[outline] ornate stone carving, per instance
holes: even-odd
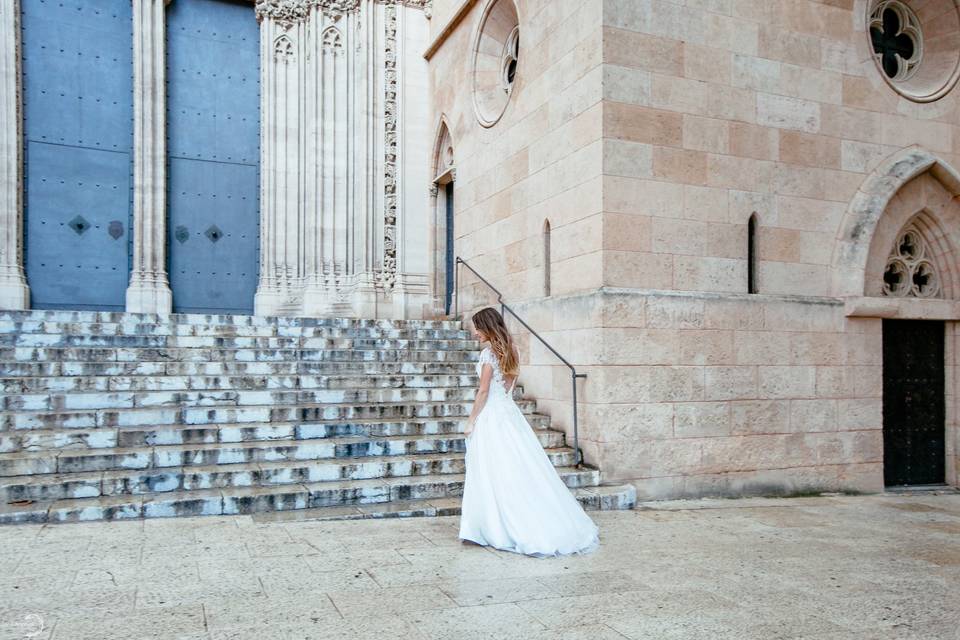
[[[274,20],[287,30],[294,24],[304,20],[309,16],[310,8],[317,0],[256,0],[255,10],[258,21],[262,21],[266,17]]]
[[[295,49],[292,41],[285,34],[275,40],[274,45],[274,59],[279,62],[288,63],[292,62],[295,57]]]
[[[318,5],[325,15],[335,20],[339,19],[343,15],[355,11],[359,8],[360,0],[315,0]]]
[[[400,223],[402,106],[401,99],[401,46],[405,16],[419,22],[415,9],[428,10],[428,0],[257,0],[257,13],[268,49],[261,72],[265,98],[262,117],[264,159],[262,170],[261,270],[255,306],[257,313],[323,315],[401,313],[414,297],[428,295],[427,287],[411,284],[398,255],[406,237]],[[377,194],[357,189],[369,189],[374,177],[361,170],[351,154],[376,148],[376,157],[364,158],[364,163],[377,173]],[[377,60],[378,69],[366,69],[367,60]],[[361,107],[368,100],[377,106],[371,111]]]
[[[335,53],[339,53],[343,47],[343,39],[339,30],[333,27],[329,27],[323,34],[322,39],[322,44],[324,51],[329,51]]]
[[[384,169],[385,173],[384,222],[384,252],[382,269],[378,276],[379,284],[386,290],[392,290],[396,281],[397,253],[396,248],[396,220],[398,195],[397,172],[397,155],[398,151],[397,136],[398,116],[397,93],[397,12],[395,0],[387,0],[385,8],[385,71],[384,75],[385,87],[385,150]]]
[[[919,230],[912,225],[900,234],[888,260],[884,274],[884,295],[899,297],[939,298],[941,293],[941,281],[933,260],[933,254],[927,242]]]
[[[289,29],[296,23],[307,20],[313,7],[317,7],[326,16],[336,21],[345,15],[359,10],[362,0],[256,0],[255,10],[258,21],[268,18],[275,20],[285,29]],[[374,0],[378,3],[392,5],[400,4],[411,7],[422,9],[428,19],[432,17],[432,0]]]
[[[423,10],[426,18],[429,19],[432,17],[432,8],[433,0],[398,0],[399,3],[410,7],[419,8]]]

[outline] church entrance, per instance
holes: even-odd
[[[446,222],[446,240],[445,263],[446,275],[445,314],[450,315],[454,297],[455,285],[455,270],[454,233],[454,184],[452,181],[445,184],[446,204],[445,212]]]
[[[931,321],[883,320],[883,410],[884,478],[886,486],[941,484],[945,482],[945,426],[944,323]]]
[[[132,104],[132,3],[112,0],[61,0],[57,2],[21,2],[25,213],[25,265],[31,293],[31,307],[41,309],[123,310],[129,275],[132,180],[133,109]]]
[[[167,43],[168,244],[169,274],[174,312],[252,314],[258,276],[259,246],[259,139],[260,135],[259,28],[249,4],[223,0],[183,0],[171,3],[167,10]]]

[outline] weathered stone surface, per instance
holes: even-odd
[[[37,312],[2,315],[9,333],[0,334],[5,343],[26,345],[35,363],[54,365],[62,355],[73,367],[19,368],[3,362],[4,403],[0,433],[0,496],[10,505],[0,510],[0,520],[8,522],[151,518],[323,509],[323,518],[371,518],[434,515],[457,512],[463,479],[465,446],[462,430],[477,381],[473,368],[476,344],[452,323],[289,320],[268,323],[221,325],[209,319],[184,318],[166,322],[150,317]],[[518,397],[518,403],[571,489],[601,488],[597,470],[573,468],[575,457],[562,432],[549,429],[549,417],[535,413],[536,403]],[[592,509],[631,508],[636,496],[632,486],[577,494]],[[340,361],[365,364],[363,368],[308,371],[297,376],[302,365]],[[107,369],[119,358],[131,359],[119,370]],[[144,367],[153,359],[165,365]]]

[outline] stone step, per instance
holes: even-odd
[[[133,391],[48,393],[14,393],[0,398],[0,411],[50,411],[109,410],[147,408],[271,405],[276,406],[312,404],[384,404],[437,402],[455,403],[472,402],[475,394],[474,387],[452,387],[318,389],[241,389]]]
[[[461,329],[460,321],[434,320],[404,320],[340,318],[291,317],[205,314],[157,314],[104,311],[32,310],[2,310],[0,314],[0,322],[23,323],[51,322],[62,323],[93,323],[97,324],[112,323],[131,325],[148,324],[210,326],[223,326],[240,330],[250,327],[337,327],[341,328],[358,327],[404,328],[427,329]]]
[[[23,451],[47,451],[61,449],[101,449],[117,447],[125,448],[151,446],[248,442],[267,442],[277,440],[303,440],[347,436],[386,437],[405,435],[435,435],[463,433],[466,415],[455,419],[441,420],[393,422],[376,420],[349,422],[311,422],[307,423],[287,422],[193,425],[161,425],[120,428],[103,427],[91,429],[34,429],[0,432],[0,453]],[[544,430],[550,427],[550,417],[540,414],[530,414],[525,417],[535,430]],[[562,432],[549,431],[562,439]]]
[[[438,340],[422,339],[298,337],[225,337],[203,336],[91,335],[39,334],[0,334],[0,347],[7,349],[14,348],[19,350],[36,348],[49,349],[144,349],[185,350],[208,349],[243,349],[276,350],[280,349],[329,350],[357,349],[364,350],[427,350],[450,351],[460,350],[477,351],[480,345],[473,339],[444,339]]]
[[[135,447],[113,447],[34,450],[0,454],[0,478],[38,474],[68,473],[122,469],[146,469],[288,460],[312,460],[465,450],[462,433],[383,436],[349,435],[307,439],[261,440],[234,442],[197,442],[174,445],[150,445]],[[563,446],[563,432],[544,430],[534,430],[542,446]]]
[[[296,404],[287,406],[265,405],[134,408],[110,410],[38,411],[0,412],[0,432],[24,429],[91,429],[97,427],[121,427],[159,425],[198,425],[223,423],[345,421],[368,420],[404,420],[420,418],[453,418],[468,416],[473,402],[417,402],[413,403],[337,404]],[[534,413],[535,401],[519,400],[516,404],[526,414]]]
[[[425,362],[437,363],[456,362],[476,362],[478,355],[477,351],[426,349],[389,348],[381,349],[373,347],[362,348],[311,349],[289,348],[266,349],[250,348],[193,348],[87,347],[45,348],[22,347],[0,347],[0,363],[49,361],[64,362],[292,362]]]
[[[253,513],[253,519],[256,523],[310,521],[332,521],[400,517],[423,517],[456,516],[461,514],[461,498],[457,497],[446,498],[398,501],[351,506],[341,506],[319,507],[295,510]],[[632,510],[636,504],[636,490],[634,485],[604,485],[574,489],[573,493],[585,510],[595,511]]]
[[[403,477],[460,474],[466,472],[461,440],[459,450],[437,452],[321,459],[264,461],[224,464],[166,467],[135,470],[121,469],[55,474],[37,474],[0,479],[0,497],[6,503],[28,500],[36,501],[132,495],[238,487],[251,487]],[[562,474],[568,485],[574,488],[596,483],[596,473],[592,470],[572,470]],[[558,448],[545,450],[555,467],[572,467],[574,463],[573,449]]]
[[[475,375],[475,362],[461,362],[311,362],[293,361],[271,362],[165,362],[161,361],[143,362],[133,361],[115,362],[78,361],[66,362],[0,362],[0,378],[57,376],[72,377],[105,376],[231,376],[333,375]]]
[[[140,323],[66,323],[51,321],[33,321],[11,322],[0,319],[0,335],[62,335],[93,337],[102,336],[147,336],[151,337],[164,336],[187,336],[229,338],[266,338],[277,337],[300,338],[374,338],[426,340],[472,340],[471,333],[460,328],[448,328],[444,329],[380,326],[262,326],[240,327],[228,324]]]
[[[272,375],[226,376],[171,376],[162,375],[140,376],[78,376],[0,377],[0,388],[4,393],[21,394],[127,391],[131,392],[144,391],[234,390],[355,389],[366,388],[389,389],[415,389],[465,387],[476,387],[479,380],[476,375],[414,375],[373,374],[364,376]]]
[[[462,494],[463,478],[461,474],[442,475],[383,478],[363,480],[280,485],[268,487],[243,487],[149,494],[142,496],[118,496],[0,505],[0,523],[27,522],[63,522],[155,517],[246,514],[263,512],[368,505],[385,506],[383,513],[395,512],[399,503],[415,500],[429,501],[447,498],[457,498]],[[587,490],[576,490],[575,495],[588,506],[621,504],[623,508],[631,508],[636,494],[625,488],[620,492],[612,488],[605,491],[595,486]],[[589,476],[594,485],[598,484],[599,474],[596,470],[561,468],[557,470],[563,476],[570,474]]]
[[[0,497],[0,522],[77,520],[260,512],[345,513],[352,518],[439,512],[429,501],[446,501],[448,511],[456,511],[462,490],[465,444],[462,432],[475,393],[478,344],[459,322],[140,314],[60,311],[0,312]],[[599,470],[572,467],[576,454],[530,400],[523,400],[518,388],[518,403],[557,470],[585,504],[605,505],[602,490],[582,491],[600,484]],[[633,504],[627,492],[610,491],[606,504]]]

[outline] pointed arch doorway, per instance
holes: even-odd
[[[946,443],[945,414],[945,322],[939,321],[884,319],[883,324],[883,403],[884,485],[889,487],[945,484]]]
[[[911,146],[885,160],[864,183],[848,209],[834,255],[834,292],[845,299],[848,318],[879,318],[882,332],[882,358],[870,361],[882,365],[882,481],[886,488],[960,485],[957,460],[958,404],[953,390],[957,371],[957,337],[960,325],[960,213],[960,174],[946,163],[922,148]],[[868,323],[861,328],[881,339]]]
[[[434,297],[437,313],[448,317],[453,311],[456,292],[455,273],[456,269],[455,236],[455,187],[454,147],[451,136],[445,120],[441,121],[434,152],[433,179],[432,191],[434,195],[433,246]]]

